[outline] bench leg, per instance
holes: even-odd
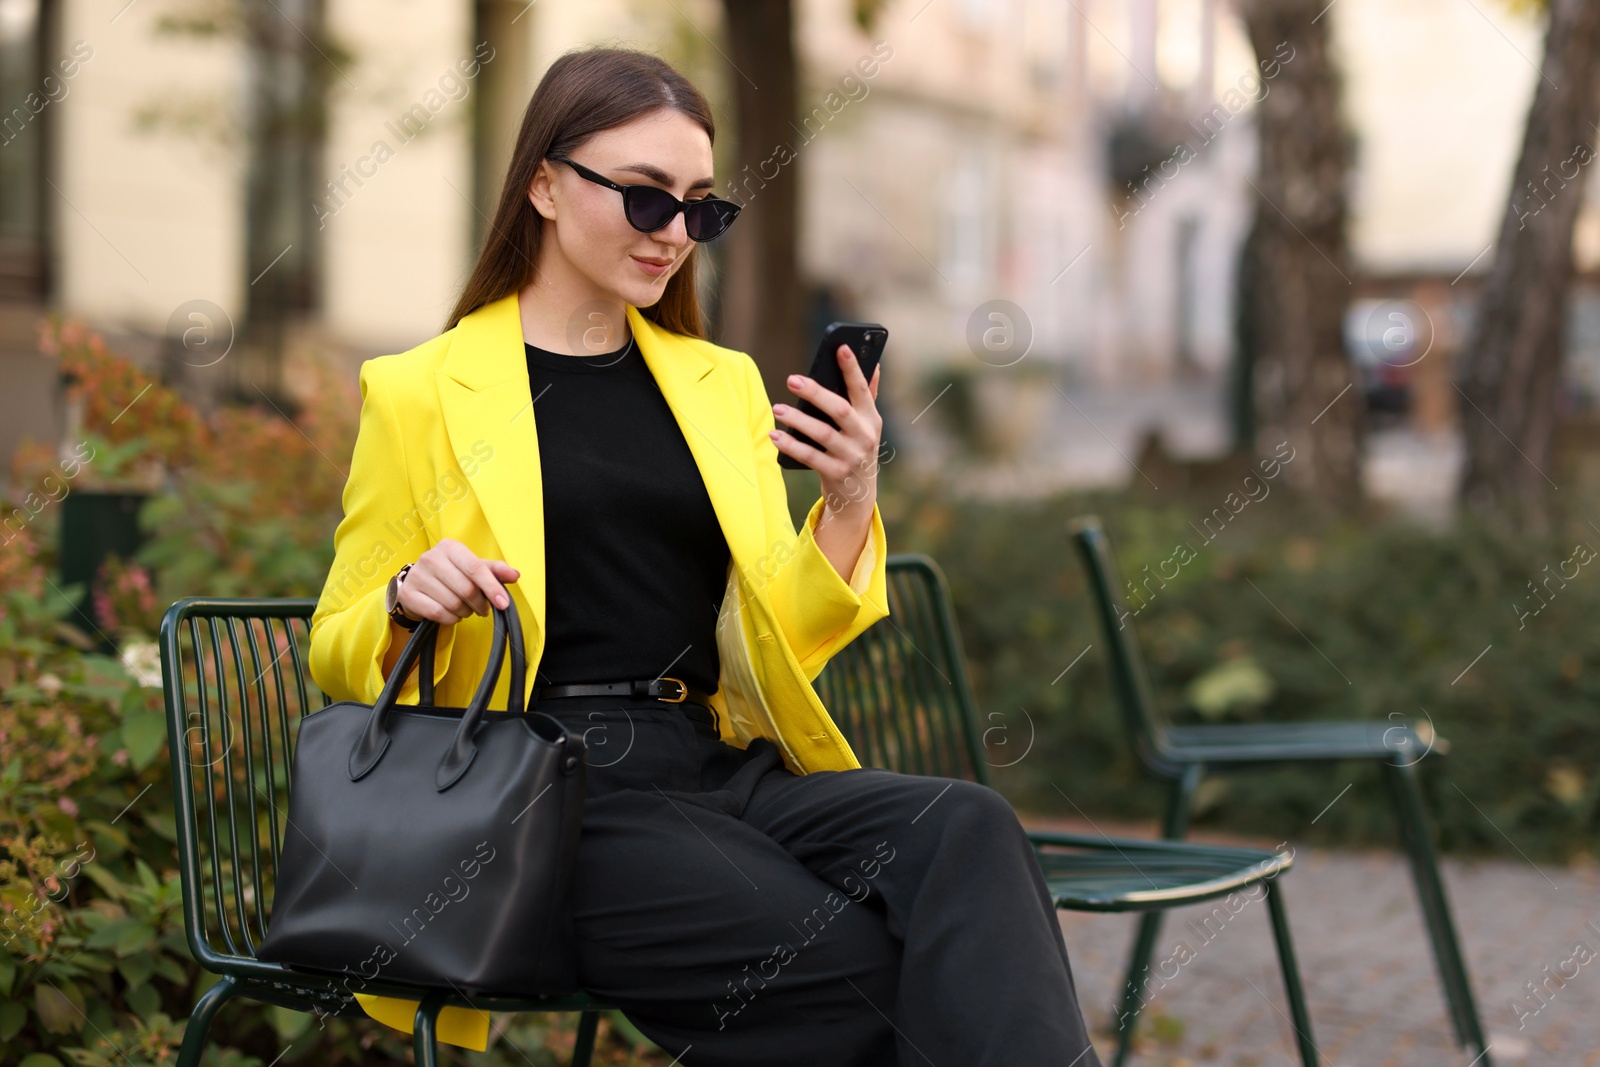
[[[1146,912],[1140,917],[1135,941],[1130,955],[1115,1023],[1118,1034],[1118,1043],[1112,1067],[1123,1067],[1131,1053],[1138,1018],[1143,1006],[1143,996],[1149,962],[1154,950],[1165,912],[1157,910]],[[1185,768],[1183,776],[1172,783],[1163,823],[1163,837],[1178,841],[1185,836],[1190,816],[1192,798],[1203,773],[1203,765],[1191,764]]]
[[[1173,782],[1163,822],[1163,837],[1172,840],[1182,840],[1186,835],[1192,809],[1192,801],[1205,770],[1204,764],[1187,764],[1181,778]]]
[[[1144,1004],[1145,977],[1164,915],[1163,911],[1149,911],[1140,915],[1137,934],[1129,960],[1128,971],[1117,1012],[1115,1023],[1118,1035],[1118,1041],[1112,1067],[1123,1067],[1130,1055],[1140,1013]]]
[[[1271,878],[1262,883],[1267,900],[1284,984],[1303,1067],[1319,1067],[1318,1053],[1313,1042],[1311,1024],[1289,928],[1279,890]]]
[[[239,981],[231,976],[225,976],[205,992],[199,999],[189,1018],[181,1044],[176,1067],[199,1067],[203,1055],[212,1022],[221,1005],[241,992]]]
[[[1430,829],[1422,803],[1415,764],[1391,762],[1384,766],[1400,830],[1401,843],[1407,853],[1439,975],[1459,1043],[1479,1055],[1474,1067],[1490,1067],[1485,1041],[1445,890],[1438,868]]]
[[[438,990],[430,990],[419,1003],[415,1017],[413,1033],[414,1061],[415,1067],[438,1067],[436,1036],[436,1022],[446,994]]]
[[[583,1011],[581,1015],[576,1037],[572,1060],[572,1067],[589,1067],[595,1044],[600,1015],[599,1011]]]

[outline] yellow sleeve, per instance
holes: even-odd
[[[344,515],[334,534],[334,560],[313,617],[310,635],[309,667],[314,681],[334,699],[374,704],[385,682],[382,664],[391,642],[391,628],[384,607],[387,582],[402,564],[414,561],[431,546],[420,522],[404,521],[417,510],[407,473],[403,436],[382,359],[364,362],[360,376],[362,402],[358,431],[342,501]],[[439,628],[434,681],[442,680],[449,663],[455,626]],[[400,703],[415,703],[418,683],[414,674],[400,694]]]
[[[486,1050],[491,1018],[490,1011],[455,1005],[443,1006],[436,1019],[435,1035],[438,1041],[482,1052]],[[405,1033],[414,1033],[415,1014],[420,1001],[355,992],[354,996],[366,1014],[384,1024]]]
[[[831,657],[872,624],[889,614],[886,587],[886,537],[878,507],[874,502],[870,533],[847,583],[815,542],[815,531],[824,514],[826,502],[820,495],[811,507],[797,535],[791,514],[778,449],[768,435],[776,423],[758,366],[744,354],[748,416],[763,507],[768,551],[749,579],[765,585],[779,626],[809,680],[814,680]]]

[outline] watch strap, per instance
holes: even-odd
[[[394,605],[387,614],[392,622],[409,631],[413,631],[419,626],[423,620],[413,619],[405,614],[399,603],[398,596],[399,588],[414,564],[408,563],[403,565],[391,580],[391,588],[394,593]]]

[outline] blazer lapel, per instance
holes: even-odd
[[[764,551],[764,513],[744,411],[729,372],[688,340],[656,326],[630,304],[626,313],[640,352],[674,416],[694,458],[736,566],[742,571]]]
[[[461,318],[436,380],[440,406],[455,456],[471,454],[474,444],[486,441],[493,450],[491,460],[477,464],[469,482],[506,562],[522,573],[510,590],[524,602],[519,608],[525,621],[531,616],[536,632],[524,635],[529,648],[540,648],[545,630],[545,590],[541,470],[516,291]]]
[[[546,628],[542,480],[533,398],[529,386],[517,294],[513,292],[461,318],[436,380],[446,430],[456,455],[470,455],[475,444],[486,441],[493,449],[493,459],[478,465],[469,482],[506,561],[522,573],[512,592],[522,600],[525,619],[530,612],[539,635],[528,634],[529,648],[541,647]],[[765,552],[764,510],[743,408],[730,373],[697,345],[653,324],[631,305],[625,310],[638,349],[676,420],[698,468],[727,543],[734,566],[744,572]]]

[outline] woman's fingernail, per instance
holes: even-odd
[[[779,439],[780,435],[779,431],[769,431],[768,437],[775,442]]]
[[[789,410],[788,406],[781,403],[773,404],[773,410],[778,413],[783,413]]]
[[[799,385],[804,381],[803,376],[796,374],[791,374],[788,378],[788,383],[791,385]]]

